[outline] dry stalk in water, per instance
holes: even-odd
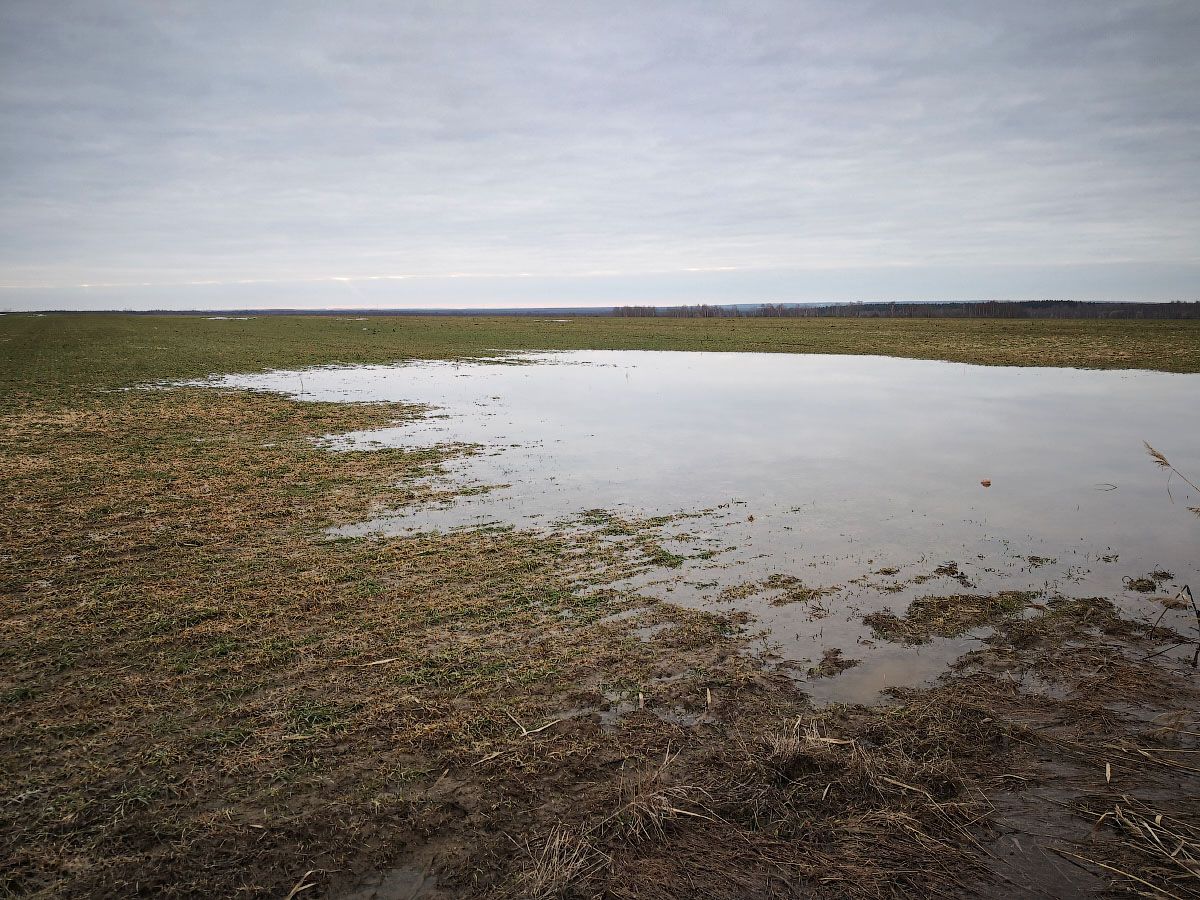
[[[1176,468],[1163,454],[1144,440],[1144,445],[1157,466],[1167,470],[1171,476],[1175,476],[1200,494],[1200,487]],[[1187,508],[1200,518],[1200,506],[1191,506]],[[1170,496],[1169,477],[1168,482],[1168,495]]]
[[[1200,896],[1200,829],[1185,821],[1156,812],[1134,798],[1125,796],[1122,803],[1116,804],[1096,820],[1092,833],[1096,835],[1106,823],[1120,835],[1122,843],[1147,861],[1136,875],[1117,869],[1111,870],[1144,886],[1149,886],[1167,896]]]

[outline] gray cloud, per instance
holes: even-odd
[[[235,295],[248,304],[340,303],[352,284],[373,303],[496,303],[709,299],[743,300],[925,296],[1194,296],[1200,268],[1200,6],[1193,2],[887,2],[253,4],[10,0],[0,8],[0,281],[0,305],[223,305]],[[329,277],[408,275],[407,281],[328,282]],[[236,290],[181,284],[254,280]],[[454,272],[504,277],[455,280]]]

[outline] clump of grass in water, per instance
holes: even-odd
[[[771,599],[772,605],[780,606],[792,603],[808,603],[839,591],[839,586],[822,586],[812,587],[805,585],[801,579],[789,574],[775,573],[763,581],[743,583],[725,588],[718,597],[723,600],[732,600],[743,599],[760,594],[766,591],[785,591]]]
[[[923,644],[935,637],[955,637],[973,628],[998,622],[1016,614],[1040,594],[1035,591],[1003,591],[993,595],[978,595],[964,594],[945,596],[930,596],[916,599],[910,605],[903,619],[888,611],[880,611],[864,617],[863,620],[879,638],[911,644]]]
[[[660,545],[653,543],[649,543],[645,548],[646,559],[653,565],[669,568],[678,568],[682,566],[685,560],[685,557],[670,552]]]
[[[1132,578],[1125,576],[1124,583],[1127,588],[1134,591],[1142,593],[1147,593],[1155,590],[1157,586],[1156,582],[1150,577]]]
[[[821,660],[815,665],[808,669],[808,675],[812,678],[820,678],[833,677],[848,669],[860,665],[860,660],[845,657],[841,648],[825,649]]]

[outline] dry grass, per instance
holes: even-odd
[[[125,331],[127,320],[55,320],[68,330],[26,355],[0,422],[8,502],[0,528],[0,703],[0,894],[23,896],[333,896],[395,866],[433,872],[448,896],[773,897],[951,896],[1008,889],[989,854],[994,800],[1036,789],[1051,792],[1080,833],[1059,848],[1112,867],[1080,862],[1119,885],[1184,897],[1195,890],[1196,690],[1160,655],[1178,636],[1165,627],[1124,621],[1107,601],[1048,601],[1042,614],[1024,619],[993,599],[932,598],[909,610],[898,640],[988,622],[996,633],[941,686],[901,693],[883,707],[811,709],[793,682],[749,655],[730,618],[658,604],[645,617],[671,625],[652,643],[629,639],[628,624],[605,616],[645,603],[606,581],[670,559],[656,557],[662,521],[634,522],[596,514],[595,528],[553,535],[499,531],[377,540],[327,540],[322,529],[420,496],[419,477],[466,448],[326,454],[312,438],[420,414],[412,407],[295,403],[278,397],[194,390],[109,392],[124,379],[266,360],[320,362],[323,323],[252,325],[133,320],[176,332]],[[449,353],[468,323],[418,323],[396,337],[338,331],[337,355],[357,360],[407,352]],[[711,332],[671,323],[652,334],[663,347],[698,341]],[[800,340],[808,331],[728,331],[729,340]],[[527,337],[527,324],[480,329],[479,342]],[[602,721],[614,687],[642,700]],[[680,706],[698,713],[689,727],[667,714]],[[87,327],[94,340],[79,348],[69,329]],[[102,347],[103,334],[142,343]],[[1052,681],[1058,694],[1021,686]],[[645,334],[614,329],[612,341]]]
[[[1200,487],[1174,466],[1163,454],[1148,443],[1144,442],[1147,451],[1156,465],[1168,472],[1170,477],[1177,477],[1200,496]],[[1200,517],[1200,506],[1188,506],[1189,511]],[[1169,491],[1169,478],[1168,480],[1168,493]]]
[[[514,895],[531,900],[551,900],[567,896],[572,887],[604,866],[606,858],[592,846],[586,837],[563,825],[555,825],[539,843],[537,850],[525,847],[530,861],[518,877]]]
[[[863,621],[871,627],[876,636],[888,640],[911,644],[928,643],[933,637],[955,637],[975,628],[996,623],[1006,618],[1016,615],[1039,596],[1038,592],[1026,591],[1003,591],[993,595],[961,594],[918,598],[910,603],[906,615],[901,618],[890,612],[882,611],[865,616]]]
[[[1096,819],[1092,834],[1104,829],[1111,831],[1129,856],[1138,858],[1137,874],[1118,869],[1115,873],[1131,882],[1169,896],[1200,897],[1200,824],[1194,819],[1188,821],[1158,812],[1134,797],[1122,796],[1120,800]],[[1090,860],[1094,865],[1109,865],[1098,860]]]
[[[270,396],[180,391],[121,394],[67,410],[32,407],[7,419],[2,437],[13,501],[4,523],[3,696],[10,711],[0,731],[7,800],[0,813],[8,885],[13,891],[106,893],[136,882],[146,891],[229,893],[280,892],[298,870],[334,870],[375,843],[384,859],[419,837],[430,814],[417,799],[448,763],[511,730],[508,710],[533,721],[548,696],[587,679],[596,659],[577,648],[600,635],[591,624],[624,599],[587,593],[595,571],[622,551],[510,532],[376,541],[327,541],[322,526],[365,516],[375,502],[402,503],[414,496],[411,479],[437,465],[444,452],[327,454],[309,439],[332,429],[366,428],[413,412],[395,407],[301,405]]]

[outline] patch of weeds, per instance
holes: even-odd
[[[652,543],[642,548],[646,558],[652,565],[669,568],[678,568],[682,566],[686,558],[680,555],[672,553],[658,544]]]
[[[776,573],[761,583],[762,588],[769,590],[784,590],[782,594],[771,599],[772,605],[779,606],[794,603],[809,603],[827,595],[834,593],[839,589],[835,586],[829,587],[822,586],[814,587],[805,585],[801,579],[789,574]]]
[[[182,761],[185,756],[176,747],[169,745],[156,745],[147,749],[142,755],[142,760],[148,765],[160,768],[168,768]]]
[[[0,702],[11,704],[16,704],[33,699],[36,695],[35,689],[29,685],[20,685],[0,694]]]
[[[549,663],[532,664],[528,667],[516,673],[512,680],[517,684],[524,685],[540,684],[551,681],[560,674],[560,670],[555,666]]]
[[[1064,643],[1077,637],[1087,629],[1095,628],[1102,633],[1127,639],[1147,632],[1152,626],[1123,618],[1113,603],[1105,598],[1073,598],[1053,597],[1047,601],[1044,614],[1028,619],[1013,617],[1003,624],[1003,635],[1013,647],[1025,648],[1048,641]],[[1169,633],[1159,625],[1159,633],[1165,637]]]
[[[472,530],[480,534],[506,534],[516,532],[516,527],[510,524],[492,523],[484,525]]]
[[[863,622],[871,628],[877,638],[910,644],[923,644],[935,637],[955,637],[974,628],[998,622],[1016,615],[1030,602],[1041,595],[1035,591],[1003,591],[993,595],[972,595],[968,594],[923,597],[912,601],[903,619],[888,611],[876,612],[864,617]]]
[[[500,485],[480,485],[461,488],[456,491],[458,496],[477,496],[489,493],[499,489],[510,487],[510,485],[504,484]]]
[[[372,579],[364,579],[357,584],[356,588],[358,595],[365,598],[376,597],[382,594],[384,590],[383,586],[377,581]]]
[[[114,806],[113,819],[121,819],[132,813],[136,807],[150,807],[153,801],[162,795],[162,788],[151,782],[143,782],[135,785],[123,788],[107,799]]]
[[[402,765],[393,769],[389,775],[388,780],[393,784],[401,785],[415,783],[425,778],[436,770],[426,767]]]
[[[629,524],[622,521],[618,521],[601,529],[599,533],[606,536],[633,536],[637,531]]]
[[[190,652],[181,652],[173,655],[172,667],[176,673],[183,674],[193,671],[202,661],[225,658],[233,654],[240,646],[239,642],[227,637],[223,637],[215,640]]]
[[[974,585],[968,578],[959,568],[958,564],[954,560],[941,565],[934,569],[932,575],[936,576],[953,578],[965,587],[973,587]]]
[[[104,723],[98,721],[80,720],[52,725],[41,729],[41,733],[52,738],[66,740],[87,737],[102,732],[105,727]]]
[[[802,581],[795,576],[789,574],[779,573],[774,573],[761,583],[762,587],[768,589],[784,589],[802,585]]]
[[[813,587],[807,586],[801,583],[789,588],[782,594],[772,599],[772,605],[781,606],[796,603],[810,603],[823,597],[835,593],[839,589],[835,586],[827,587],[823,586]]]
[[[859,665],[860,660],[844,657],[841,648],[832,648],[824,651],[822,659],[818,663],[807,670],[808,677],[817,678],[833,677],[848,669]]]
[[[242,745],[254,734],[252,730],[242,726],[233,726],[228,728],[211,730],[202,735],[202,741],[205,745],[216,748],[227,748]]]
[[[761,593],[762,588],[759,582],[747,582],[724,588],[718,595],[719,599],[724,600],[733,600],[744,599]]]
[[[214,607],[197,607],[189,610],[156,616],[144,627],[143,634],[148,637],[178,632],[210,620],[217,618],[221,615],[221,609]]]
[[[595,526],[604,525],[612,520],[612,514],[601,508],[592,509],[586,510],[580,515],[579,520],[581,524]]]
[[[1157,589],[1157,582],[1151,577],[1142,577],[1134,578],[1127,576],[1122,580],[1127,589],[1137,592],[1144,593],[1148,593]]]
[[[287,713],[288,722],[297,731],[324,732],[345,730],[347,724],[344,718],[346,711],[341,709],[335,704],[313,700],[301,700],[292,704]]]
[[[293,660],[298,656],[299,652],[296,642],[289,638],[279,637],[272,637],[266,641],[262,649],[263,659],[265,663],[272,666],[279,665]]]

